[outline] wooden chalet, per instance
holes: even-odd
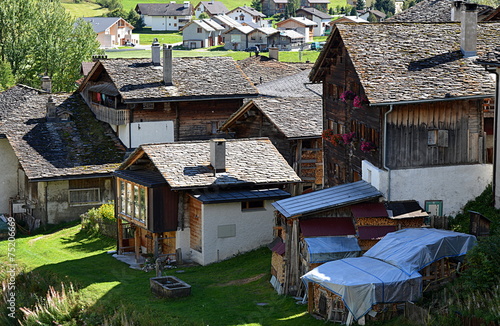
[[[282,189],[289,183],[300,182],[299,178],[267,138],[232,140],[217,139],[213,140],[142,145],[134,151],[115,173],[116,181],[116,214],[118,221],[118,252],[134,252],[137,260],[141,260],[141,255],[166,256],[184,261],[190,261],[204,265],[226,259],[240,253],[254,249],[271,242],[273,238],[274,213],[270,203],[291,195]]]
[[[212,138],[220,125],[224,121],[243,104],[243,99],[257,95],[257,89],[252,85],[233,59],[224,57],[184,58],[172,58],[172,48],[163,47],[164,60],[162,66],[160,56],[160,45],[154,41],[152,48],[152,60],[144,59],[117,59],[97,61],[92,70],[86,77],[79,90],[83,97],[98,119],[110,124],[125,146],[129,148],[135,148],[144,143],[153,143]]]
[[[293,194],[297,194],[316,189],[322,186],[322,143],[321,134],[322,128],[320,88],[313,86],[309,88],[305,86],[308,70],[299,71],[290,75],[286,72],[281,72],[286,76],[258,85],[259,93],[264,96],[247,102],[222,125],[221,130],[236,138],[259,137],[268,137],[305,183],[297,184],[296,189],[289,189]],[[267,78],[266,73],[267,67],[260,73]],[[254,65],[243,69],[250,70]]]
[[[312,82],[323,82],[325,184],[331,186],[364,179],[376,186],[389,201],[416,200],[429,212],[432,205],[438,205],[441,214],[446,215],[459,211],[464,202],[480,194],[491,181],[492,168],[490,155],[493,139],[492,130],[485,127],[492,124],[484,109],[491,106],[495,85],[489,73],[478,68],[472,56],[489,52],[500,40],[499,23],[477,23],[477,12],[474,4],[467,4],[461,23],[336,24],[310,75]],[[442,189],[454,189],[444,193]]]

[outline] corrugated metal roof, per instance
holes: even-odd
[[[388,217],[388,214],[384,204],[382,203],[359,203],[361,204],[354,205],[351,207],[351,211],[353,215],[355,218],[370,217]]]
[[[325,210],[357,203],[380,197],[382,194],[374,187],[370,184],[362,180],[357,182],[345,184],[293,197],[275,202],[273,205],[278,211],[286,217],[296,216]]]
[[[229,202],[246,201],[268,199],[280,199],[290,197],[289,193],[283,190],[275,188],[275,189],[242,190],[224,191],[211,192],[208,190],[200,194],[193,193],[193,196],[204,203],[220,203]]]
[[[136,183],[147,187],[151,188],[163,185],[167,183],[161,174],[157,172],[151,171],[143,171],[139,170],[135,171],[127,170],[118,170],[113,173],[114,176]]]
[[[397,230],[397,226],[359,226],[358,229],[359,240],[375,240],[380,239],[386,235],[388,233],[393,232]]]
[[[349,217],[338,217],[334,218],[319,218],[304,220],[300,220],[300,226],[302,234],[305,237],[335,236],[355,235],[356,233],[352,219]]]

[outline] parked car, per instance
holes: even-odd
[[[125,44],[125,46],[129,46],[134,47],[135,45],[135,44],[129,41],[128,40]]]

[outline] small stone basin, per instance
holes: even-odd
[[[156,296],[164,298],[177,298],[182,297],[189,296],[191,292],[191,286],[177,278],[172,276],[163,276],[157,277],[150,278],[150,286],[151,290]]]

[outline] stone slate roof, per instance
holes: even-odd
[[[499,67],[500,65],[500,47],[496,47],[495,49],[490,52],[486,53],[485,55],[481,57],[476,60],[476,63],[487,66],[492,66]]]
[[[224,4],[222,2],[218,1],[202,1],[194,8],[196,8],[201,4],[203,4],[205,11],[212,15],[216,15],[225,14],[229,11],[228,10]]]
[[[256,86],[259,90],[260,95],[276,97],[298,98],[307,97],[307,98],[314,97],[322,97],[322,84],[311,84],[308,77],[311,69],[307,69],[295,74]]]
[[[316,16],[322,19],[331,19],[332,17],[332,16],[317,9],[312,7],[306,7],[296,10],[296,13],[303,11],[311,15]]]
[[[100,61],[125,102],[140,102],[146,100],[178,100],[196,98],[229,98],[234,97],[238,98],[257,95],[257,91],[233,59],[229,57],[196,57],[191,58],[173,58],[173,86],[164,86],[163,81],[163,66],[153,66],[150,59],[111,59]]]
[[[108,125],[102,122],[97,121],[92,113],[79,94],[48,94],[39,90],[20,85],[0,93],[0,134],[5,135],[9,141],[27,177],[31,180],[50,178],[70,178],[84,175],[101,174],[108,174],[115,170],[123,159],[125,150]],[[55,122],[47,123],[45,118],[46,106],[49,96],[54,99],[58,111],[69,111],[72,117],[70,122]]]
[[[214,174],[214,170],[210,165],[210,141],[200,141],[142,145],[121,165],[120,170],[127,168],[136,158],[140,158],[145,154],[152,161],[154,165],[173,189],[177,189],[253,185],[264,185],[300,182],[301,180],[277,150],[268,138],[259,138],[255,139],[226,140],[226,172]]]
[[[451,22],[451,9],[453,5],[453,0],[424,0],[398,14],[386,19],[386,22],[433,22],[435,23],[440,22]],[[478,16],[482,17],[493,10],[490,6],[478,5]]]
[[[238,119],[253,106],[257,108],[282,132],[285,137],[290,138],[320,137],[323,129],[322,120],[322,101],[321,97],[309,98],[298,97],[292,98],[273,98],[261,97],[252,100],[237,111],[233,116],[228,119],[228,125],[224,124],[220,129],[223,130],[230,128],[233,121]]]
[[[239,61],[237,63],[254,84],[265,83],[298,73],[302,71],[297,65],[282,62],[263,56],[252,56]]]
[[[337,25],[324,48],[330,48],[341,36],[370,104],[443,99],[452,97],[487,96],[494,94],[494,83],[488,73],[471,58],[464,58],[460,50],[460,23],[381,23],[379,24],[345,24]],[[500,23],[479,23],[477,54],[481,56],[492,50],[495,44],[500,43]],[[320,67],[329,67],[327,57],[331,51],[323,51],[317,61],[310,76],[312,81],[321,81],[324,70]]]
[[[135,11],[142,15],[153,16],[192,16],[193,8],[190,4],[186,9],[183,3],[179,4],[175,3],[140,3],[135,6]]]

